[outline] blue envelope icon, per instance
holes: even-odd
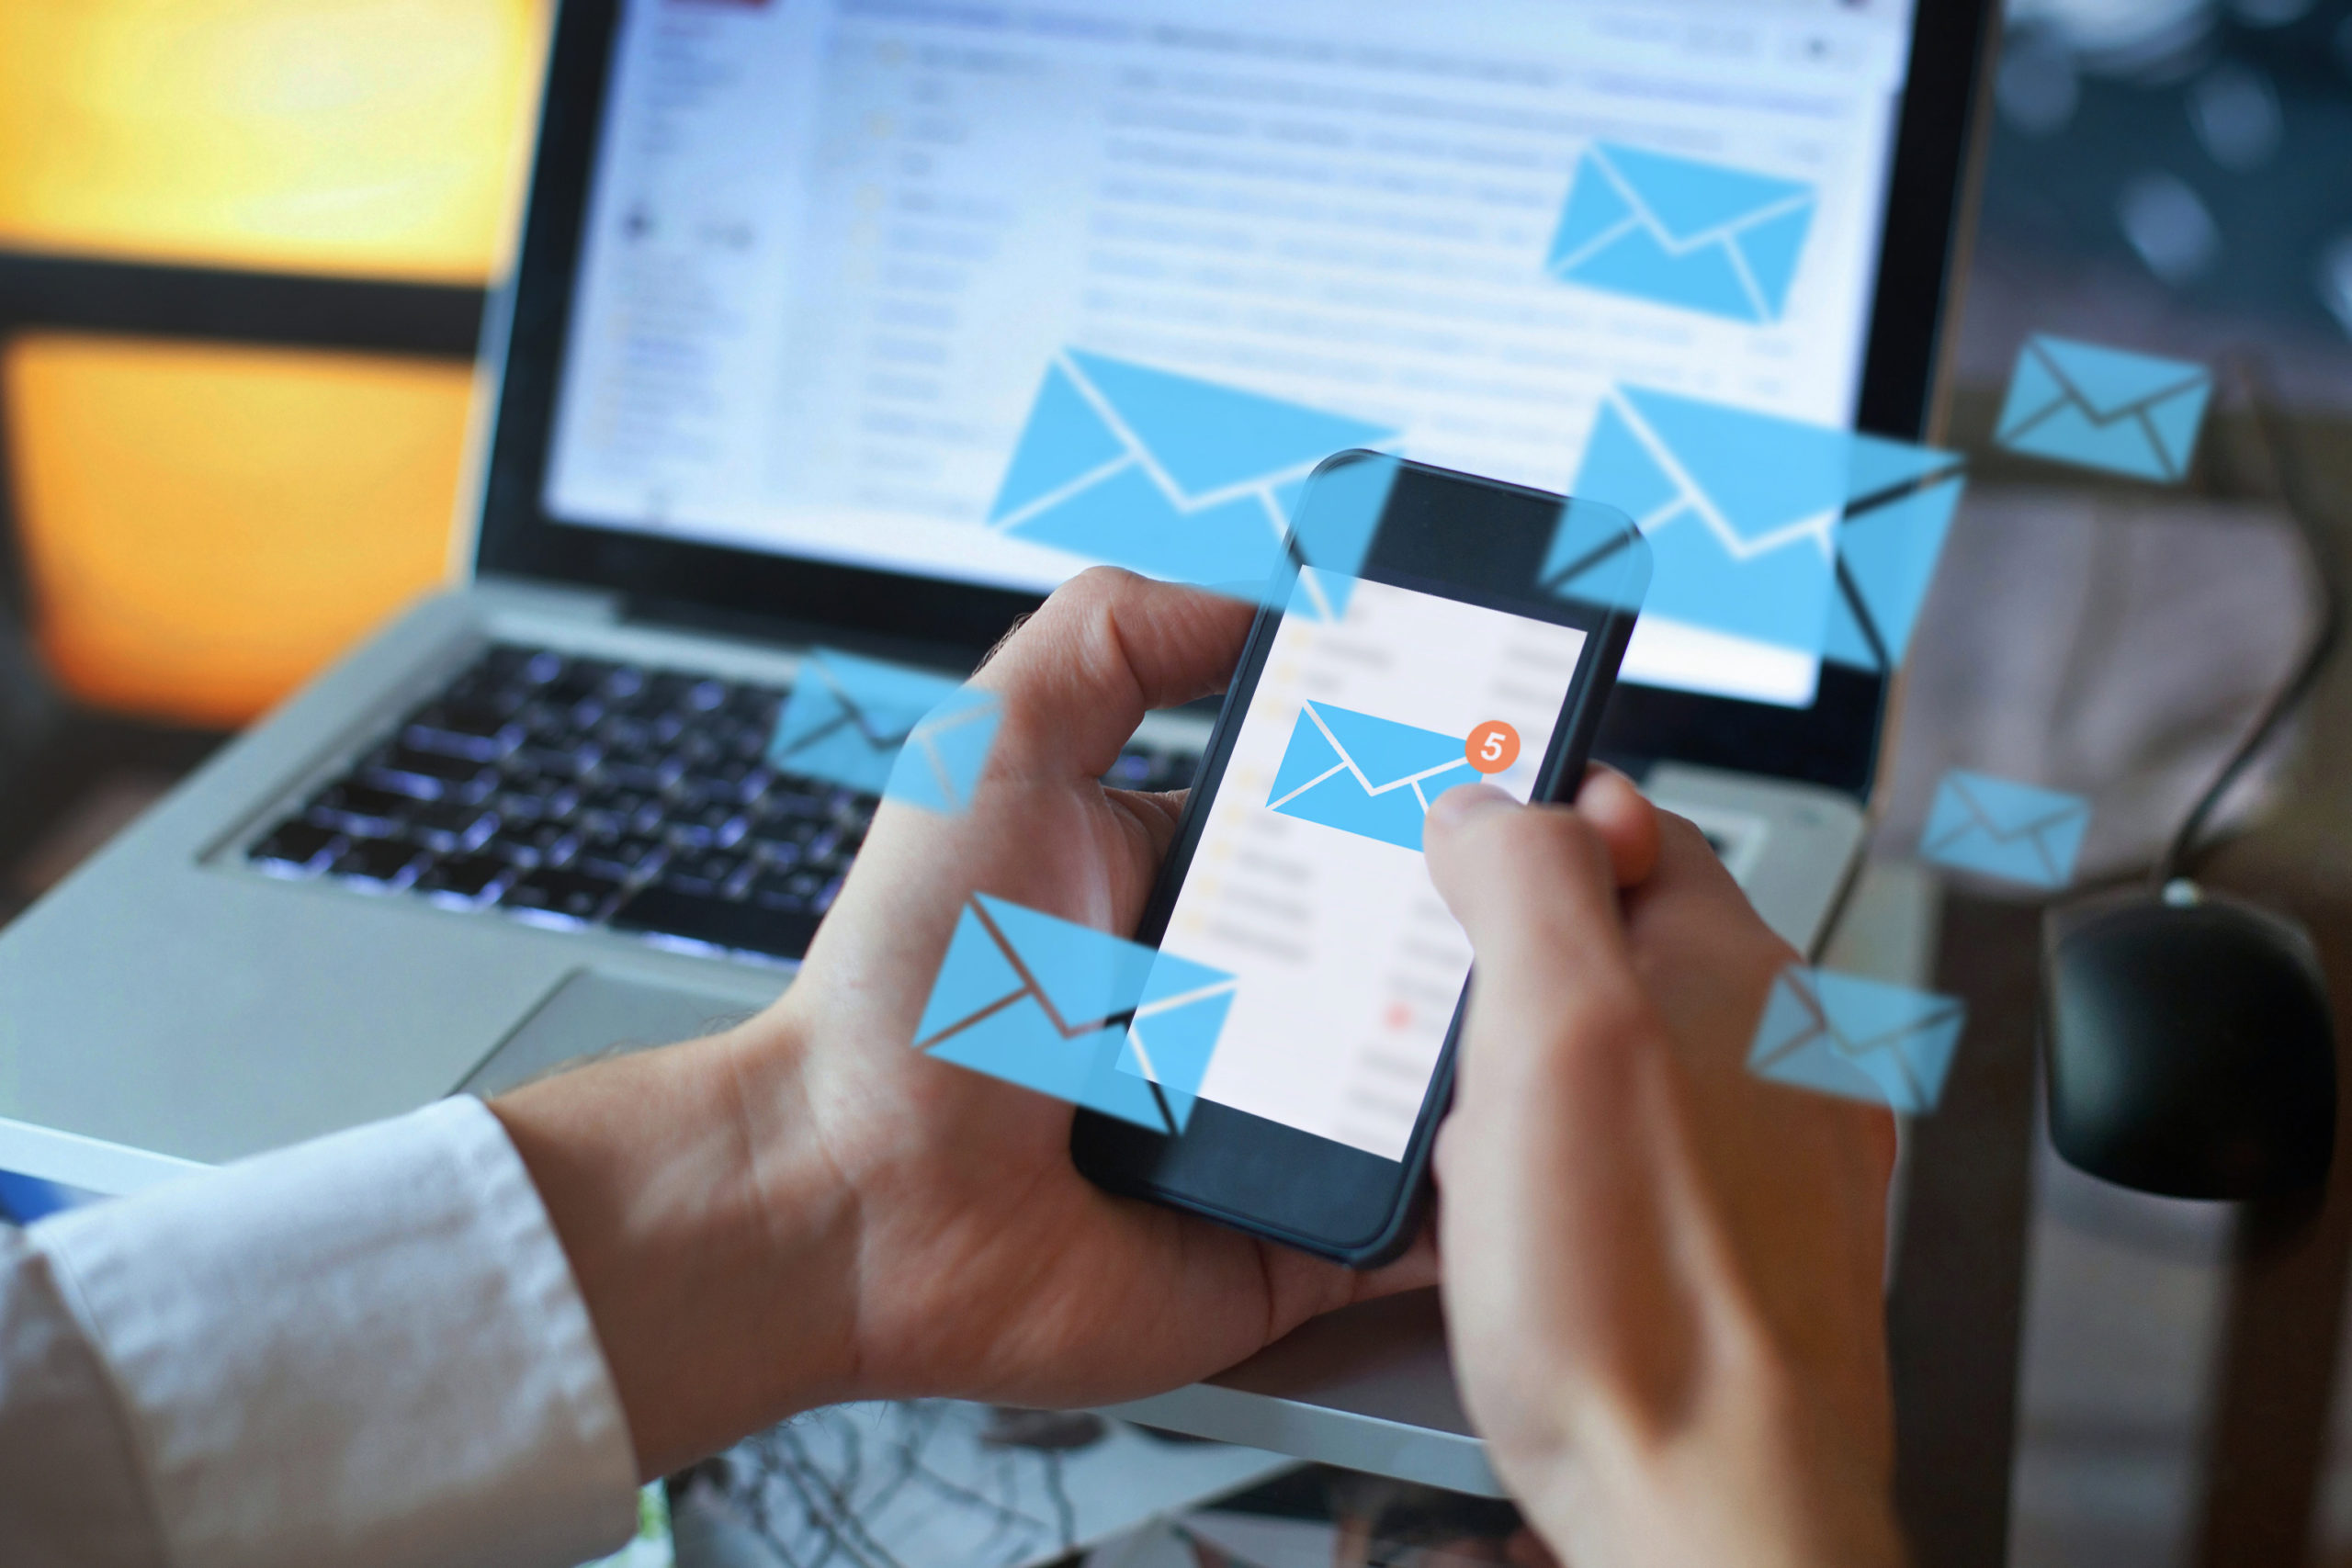
[[[1606,395],[1569,493],[1617,508],[1636,521],[1651,547],[1651,574],[1645,611],[1716,632],[1817,653],[1823,640],[1833,587],[1837,526],[1845,498],[1849,437],[1842,431],[1645,389],[1621,387]]]
[[[1423,848],[1423,825],[1430,802],[1446,789],[1479,780],[1465,756],[1466,740],[1319,702],[1304,704],[1266,803],[1273,811],[1418,852]]]
[[[2037,334],[2021,350],[1995,434],[1996,444],[2011,450],[2065,463],[2159,482],[2178,482],[2188,471],[2211,389],[2211,374],[2205,366]]]
[[[1238,982],[1232,976],[1164,951],[1157,955],[1120,1047],[1116,1065],[1120,1073],[1148,1083],[1156,1104],[1180,1132],[1186,1126],[1221,1034]]]
[[[895,761],[884,794],[886,797],[947,816],[969,807],[1001,719],[1001,701],[993,694],[963,685],[923,716],[910,730]]]
[[[768,760],[777,769],[881,795],[890,782],[898,755],[928,714],[964,689],[959,682],[947,677],[819,648],[806,655],[768,748]]]
[[[1961,459],[1951,453],[1646,389],[1619,386],[1606,396],[1570,490],[1578,502],[1600,502],[1632,516],[1651,549],[1645,612],[1714,632],[1770,643],[1867,668],[1890,668],[1903,658],[1959,499]],[[1556,533],[1544,580],[1556,592],[1569,594],[1570,531]]]
[[[1306,478],[1321,461],[1342,450],[1381,444],[1396,434],[1386,427],[1185,375],[1071,349],[1052,360],[990,510],[988,524],[1009,536],[1047,545],[1163,579],[1257,593],[1290,543],[1305,562],[1344,576],[1356,576],[1370,534],[1353,515],[1338,517],[1336,527],[1290,539],[1290,520]]]
[[[989,896],[975,893],[962,911],[913,1040],[915,1048],[936,1058],[1170,1134],[1184,1127],[1238,982],[1228,974]]]
[[[1651,551],[1638,526],[1622,510],[1590,499],[1569,499],[1563,502],[1539,575],[1540,586],[1558,598],[1581,601],[1621,611],[1637,612],[1642,606],[1652,575]]]
[[[2046,889],[2063,888],[2069,883],[2091,817],[2090,802],[2084,797],[1962,770],[1952,770],[1940,781],[1922,839],[1921,856],[1942,865]]]
[[[1588,147],[1576,164],[1563,213],[1547,255],[1545,271],[1561,281],[1747,322],[1770,323],[1781,320],[1817,203],[1811,185],[1602,141]]]
[[[1749,1055],[1749,1069],[1767,1079],[1850,1099],[1883,1104],[1906,1114],[1923,1114],[1935,1109],[1965,1025],[1965,1005],[1957,998],[1827,971],[1791,965],[1777,976]]]
[[[1850,437],[1846,479],[1847,504],[1838,530],[1837,583],[1820,651],[1826,660],[1874,671],[1891,671],[1904,660],[1964,488],[1964,459],[1958,454],[1858,433]]]

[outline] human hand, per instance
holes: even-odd
[[[1178,821],[1182,798],[1106,787],[1102,782],[1145,713],[1221,691],[1236,664],[1253,612],[1241,601],[1105,570],[1073,581],[1003,644],[971,682],[1000,696],[1003,717],[972,809],[952,818],[886,803],[774,1026],[798,1043],[795,1089],[861,1208],[860,1269],[870,1283],[853,1304],[861,1393],[954,1394],[1035,1406],[1099,1403],[1159,1391],[1229,1366],[1316,1313],[1434,1278],[1427,1249],[1384,1272],[1362,1275],[1160,1207],[1109,1195],[1080,1177],[1069,1156],[1071,1107],[910,1050],[934,975],[968,893],[978,890],[1103,931],[1132,933]]]
[[[1655,871],[1620,897],[1604,843],[1580,808],[1518,807],[1492,790],[1459,789],[1441,797],[1429,819],[1431,877],[1471,937],[1478,964],[1456,1066],[1455,1098],[1436,1153],[1448,1327],[1466,1407],[1531,1521],[1574,1568],[1646,1564],[1872,1566],[1902,1561],[1891,1510],[1892,1424],[1880,1294],[1893,1122],[1884,1111],[1775,1086],[1747,1072],[1744,1060],[1773,976],[1796,955],[1764,926],[1692,826],[1661,817]]]
[[[793,987],[773,1010],[729,1034],[566,1074],[497,1102],[556,1222],[607,1352],[646,1473],[659,1472],[803,1407],[854,1397],[945,1393],[1034,1406],[1104,1403],[1170,1387],[1230,1366],[1317,1313],[1435,1278],[1427,1245],[1385,1270],[1361,1274],[1153,1205],[1107,1195],[1077,1174],[1068,1153],[1070,1107],[913,1052],[914,1029],[962,906],[975,889],[1118,935],[1133,931],[1177,821],[1182,798],[1105,788],[1100,782],[1146,712],[1217,692],[1235,668],[1252,611],[1238,601],[1101,570],[1074,580],[1002,646],[973,681],[1002,698],[1003,718],[972,809],[952,818],[886,802]]]

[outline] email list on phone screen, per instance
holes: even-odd
[[[1235,1001],[1200,1089],[1202,1098],[1392,1160],[1404,1157],[1472,962],[1468,942],[1431,886],[1418,840],[1426,801],[1458,784],[1484,780],[1528,800],[1585,649],[1585,631],[1377,581],[1353,581],[1337,623],[1291,614],[1277,629],[1160,944],[1164,950],[1238,976]]]

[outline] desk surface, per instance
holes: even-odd
[[[1915,1300],[1896,1318],[1910,1335],[1914,1420],[1905,1424],[1906,1496],[1920,1567],[2004,1559],[1943,1551],[1933,1534],[1948,1529],[2001,1548],[2015,1568],[2343,1564],[2352,1561],[2352,1434],[2342,1381],[2352,1253],[2352,1124],[2343,1110],[2352,1081],[2339,1066],[2338,1155],[2328,1189],[2309,1201],[2269,1206],[2192,1202],[2129,1192],[2073,1171],[2051,1151],[2035,1104],[2029,1006],[2030,910],[1952,905],[1951,938],[1973,945],[1969,981],[2005,1017],[1951,1138],[2020,1150],[2022,1162],[1983,1146],[1946,1149],[1949,1176],[1937,1196],[1943,1246],[1967,1247],[1955,1233],[1973,1228],[1978,1266],[2012,1270],[2018,1284],[2005,1293],[1955,1280],[1943,1301]],[[2283,835],[2264,833],[2215,856],[2207,882],[2295,912],[2313,931],[2335,1001],[2339,1049],[2352,1035],[2352,892]],[[2009,1409],[1960,1388],[1973,1365],[1989,1370],[2002,1339],[2015,1341]],[[1998,1495],[2008,1517],[2003,1542],[1964,1517]],[[1959,1488],[1932,1484],[1927,1468],[1951,1464],[1983,1501],[1965,1510]],[[1972,1429],[1936,1437],[1939,1423],[1964,1423]],[[1928,1352],[1947,1333],[1943,1359]]]

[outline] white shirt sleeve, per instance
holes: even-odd
[[[635,1462],[623,1415],[589,1317],[537,1191],[496,1118],[476,1100],[454,1098],[413,1113],[55,1217],[21,1233],[0,1227],[0,1533],[11,1568],[279,1568],[571,1564],[617,1549],[636,1527]]]

